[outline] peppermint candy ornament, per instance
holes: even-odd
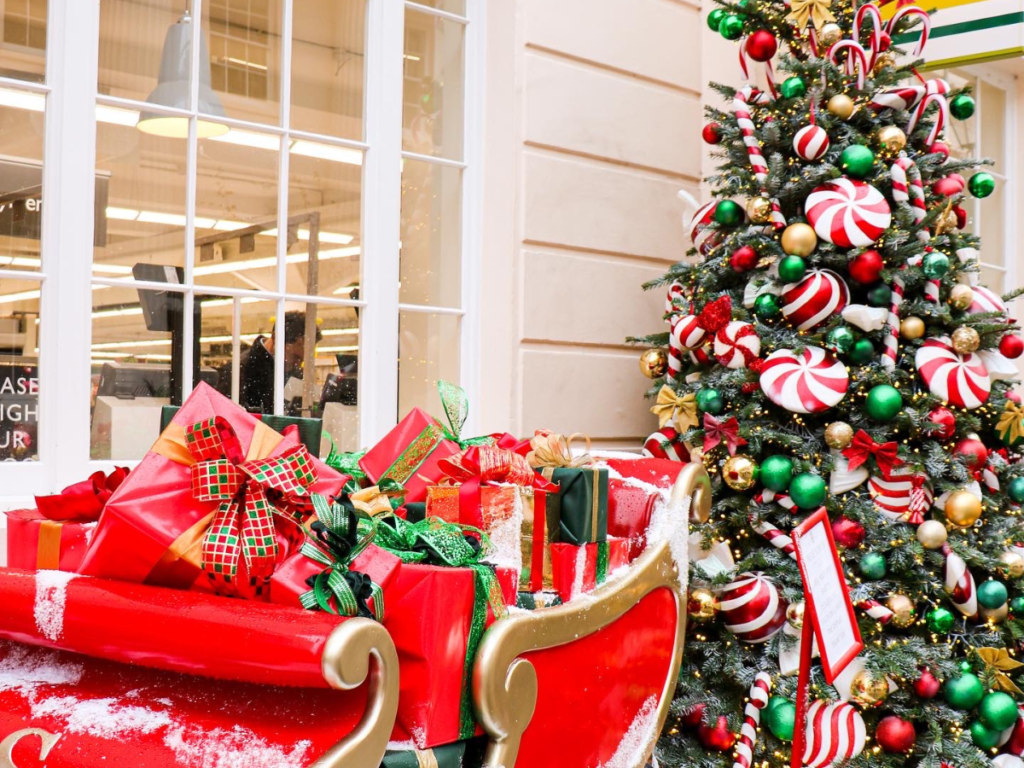
[[[672,325],[671,332],[680,348],[689,350],[699,348],[704,344],[707,334],[706,329],[699,324],[697,315],[690,315],[681,316]]]
[[[671,427],[667,426],[650,435],[645,441],[643,446],[642,455],[647,458],[664,459],[686,463],[690,460],[689,452],[680,438],[679,432]]]
[[[690,235],[693,245],[702,255],[706,255],[722,238],[722,233],[710,226],[714,221],[714,213],[717,206],[717,201],[711,201],[698,209],[691,220],[690,229]]]
[[[714,345],[714,353],[719,363],[731,369],[740,369],[748,367],[760,354],[761,342],[754,329],[752,324],[740,321],[732,321],[716,334]]]
[[[928,338],[917,351],[914,364],[932,394],[944,401],[961,408],[974,409],[982,405],[988,398],[991,388],[991,379],[982,359],[974,354],[959,355],[953,348],[949,337]]]
[[[737,579],[726,586],[719,596],[720,611],[726,623],[726,628],[742,642],[753,644],[767,641],[781,630],[786,620],[785,615],[788,604],[780,595],[777,586],[763,572],[748,572],[739,575]]]
[[[866,741],[866,728],[862,717],[853,705],[842,702],[829,703],[816,699],[807,710],[803,764],[808,768],[822,768],[858,756],[863,751]]]
[[[868,488],[877,511],[889,519],[918,525],[924,521],[924,516],[933,503],[933,493],[926,476],[920,473],[894,473],[887,478],[875,476],[870,477]]]
[[[888,203],[880,191],[863,181],[841,177],[825,183],[814,189],[805,202],[805,213],[809,223],[819,237],[841,248],[863,247],[873,244],[891,224],[891,211]]]
[[[828,321],[833,315],[838,314],[849,304],[850,291],[846,283],[835,271],[824,269],[810,272],[798,282],[784,286],[782,296],[783,303],[782,312],[787,319],[800,330],[810,330]]]
[[[1000,296],[989,289],[979,285],[972,287],[973,299],[967,310],[968,314],[990,313],[997,312],[1005,315],[1009,314],[1007,308]]]
[[[819,126],[811,124],[800,129],[795,136],[793,142],[794,150],[801,159],[811,162],[819,160],[827,153],[830,143],[827,132]]]
[[[846,394],[849,381],[845,366],[821,348],[808,346],[800,354],[784,349],[777,350],[767,358],[760,374],[760,386],[768,398],[777,405],[795,413],[819,413],[837,405]]]

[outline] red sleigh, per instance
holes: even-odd
[[[59,572],[29,573],[0,568],[0,768],[138,766],[374,768],[380,764],[393,733],[400,696],[417,695],[400,689],[399,653],[385,626],[362,618],[347,619],[285,607],[100,579],[73,578]],[[474,711],[487,743],[484,765],[493,768],[582,768],[643,766],[667,715],[679,669],[685,629],[685,599],[679,571],[679,532],[672,539],[648,546],[626,574],[565,605],[513,613],[487,630],[472,668]],[[709,509],[711,488],[701,464],[686,466],[672,488],[673,498]]]

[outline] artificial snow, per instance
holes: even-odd
[[[81,663],[62,661],[59,652],[15,644],[0,643],[0,650],[8,651],[0,660],[0,692],[13,690],[30,699],[34,697],[40,686],[77,685],[85,672]]]
[[[120,738],[134,733],[147,734],[174,724],[168,713],[139,706],[125,705],[115,698],[83,700],[70,696],[40,700],[32,703],[32,718],[44,717],[59,718],[66,721],[65,732],[82,733],[106,739]]]
[[[497,566],[510,568],[518,572],[522,570],[522,549],[521,542],[524,510],[521,496],[517,490],[511,515],[487,531],[492,545],[487,555],[487,561]]]
[[[417,748],[412,739],[398,742],[394,741],[389,741],[386,747],[386,751],[390,752],[397,751],[415,751]]]
[[[207,730],[197,726],[178,726],[168,730],[163,742],[174,754],[177,762],[190,768],[298,768],[305,768],[308,762],[307,755],[312,745],[310,741],[301,741],[292,746],[290,751],[268,743],[251,730],[238,726],[230,730],[222,729]]]
[[[34,616],[37,629],[43,636],[52,641],[57,641],[63,633],[64,617],[68,583],[77,576],[73,573],[55,570],[41,570],[35,574],[36,586]]]
[[[657,696],[651,696],[646,700],[637,714],[612,757],[599,768],[632,768],[643,763],[654,744],[657,734],[657,724],[658,716],[657,705],[658,701]]]
[[[633,477],[624,477],[616,470],[599,462],[598,467],[607,469],[609,478],[621,481],[623,485],[638,488],[645,491],[649,495],[659,496],[662,500],[667,500],[672,489],[654,485]],[[667,480],[667,476],[663,479]]]
[[[692,498],[688,495],[677,501],[664,502],[656,504],[648,531],[648,547],[654,546],[662,542],[668,542],[672,557],[677,567],[680,584],[685,590],[687,584],[689,557],[689,546],[688,521]]]
[[[576,556],[574,577],[570,595],[572,600],[583,593],[584,575],[586,564],[587,546],[578,546]]]

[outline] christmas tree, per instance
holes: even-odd
[[[703,462],[713,477],[714,503],[710,519],[692,521],[688,640],[675,703],[656,753],[662,766],[782,766],[790,763],[803,591],[789,532],[812,512],[827,508],[866,648],[834,685],[827,685],[818,664],[812,670],[805,764],[870,766],[1024,767],[1024,692],[1016,656],[1024,631],[1024,536],[1022,528],[1024,412],[1011,386],[1024,343],[1004,304],[1022,292],[1001,296],[978,284],[980,240],[970,232],[962,201],[991,194],[995,182],[978,161],[952,157],[942,135],[951,120],[970,118],[973,99],[941,79],[924,79],[910,61],[927,43],[929,16],[918,8],[843,7],[821,0],[743,0],[711,10],[707,23],[727,38],[739,41],[742,69],[767,80],[768,88],[714,86],[726,105],[708,108],[703,140],[716,146],[719,173],[709,179],[714,199],[696,211],[692,225],[693,251],[649,288],[667,289],[666,317],[671,332],[632,340],[650,347],[641,358],[663,427],[644,446],[648,454]]]

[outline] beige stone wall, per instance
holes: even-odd
[[[482,390],[479,413],[483,426],[503,425],[522,435],[542,426],[587,433],[604,448],[636,447],[656,424],[641,396],[648,383],[638,371],[637,350],[623,343],[627,335],[662,330],[663,292],[643,293],[641,283],[660,274],[686,251],[677,190],[684,188],[696,195],[701,175],[702,18],[697,4],[675,0],[511,0],[488,4],[488,58],[486,124]]]

